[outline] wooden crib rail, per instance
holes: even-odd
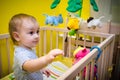
[[[100,43],[96,43],[94,40],[95,37],[100,37],[101,41],[105,38],[106,38],[111,34],[103,33],[95,32],[85,31],[81,30],[77,31],[76,36],[75,35],[73,40],[73,36],[69,36],[68,34],[69,30],[66,28],[58,28],[46,26],[47,27],[41,27],[40,29],[41,33],[43,30],[43,34],[39,36],[44,36],[40,39],[43,39],[43,42],[41,44],[45,45],[43,46],[44,47],[43,51],[44,49],[43,53],[48,53],[46,52],[47,50],[46,51],[47,41],[45,41],[49,39],[50,41],[50,49],[54,48],[52,46],[53,42],[53,37],[54,37],[52,33],[54,32],[52,31],[56,32],[56,39],[54,39],[55,42],[56,40],[56,48],[58,48],[58,45],[59,41],[58,43],[59,39],[58,38],[60,37],[60,33],[62,32],[63,42],[62,41],[63,47],[62,49],[65,51],[67,50],[67,53],[69,53],[69,57],[70,55],[69,51],[70,53],[72,49],[74,50],[76,48],[80,45],[82,45],[84,47],[88,46],[89,47],[94,46],[92,45],[97,45]],[[79,40],[79,34],[82,34],[84,36],[84,40]],[[92,40],[91,41],[87,41],[86,36],[88,35],[92,37]],[[49,37],[48,39],[47,32],[48,31],[50,31],[49,36]],[[73,44],[75,43],[76,47],[75,47],[71,46]],[[66,49],[66,45],[69,46],[70,46],[72,47],[70,47]],[[65,41],[66,39],[67,37],[67,41]],[[42,49],[41,48],[43,47],[40,48],[38,49]],[[40,51],[42,50],[38,50]]]
[[[62,49],[64,49],[65,53],[68,57],[72,57],[72,44],[74,44],[76,48],[81,44],[82,44],[84,48],[85,47],[88,45],[90,47],[95,46],[93,45],[97,45],[100,49],[101,47],[102,53],[102,54],[98,61],[97,60],[98,70],[98,80],[107,80],[109,79],[109,75],[108,68],[112,66],[112,59],[114,43],[114,34],[101,33],[97,32],[84,31],[82,30],[77,31],[77,33],[74,39],[73,38],[72,36],[68,36],[68,31],[67,29],[51,27],[45,26],[47,27],[43,27],[39,28],[41,29],[40,31],[42,32],[43,30],[44,34],[45,35],[41,35],[39,36],[43,36],[44,39],[42,43],[44,48],[42,53],[47,53],[47,49],[49,48],[46,48],[48,43],[46,41],[50,40],[50,45],[54,43],[53,42],[55,43],[56,40],[57,44],[56,42],[56,48],[58,48],[58,45],[60,42],[58,38],[61,37],[58,35],[62,32],[63,36],[62,34],[63,41],[62,42],[63,46]],[[98,51],[99,50],[95,49],[92,51],[80,61],[76,64],[74,65],[61,76],[57,79],[60,80],[74,80],[78,75],[80,78],[80,80],[84,80],[82,76],[83,74],[83,68],[86,67],[86,73],[85,80],[89,80],[90,77],[90,80],[93,80],[93,75],[94,69],[95,59],[97,55]],[[95,43],[94,39],[95,37],[99,37],[100,38],[100,42],[99,43]],[[51,40],[50,38],[53,38],[53,31],[55,31],[57,33],[56,38]],[[87,41],[86,37],[85,36],[87,36],[88,35],[92,37],[92,40],[91,41]],[[83,34],[84,36],[84,38],[83,40],[79,40],[79,34]],[[49,37],[48,39],[47,32],[48,31],[52,32],[50,34],[49,32]],[[65,41],[67,35],[68,43],[65,42]],[[91,70],[89,66],[91,65]],[[54,47],[51,48],[50,46],[50,49],[48,51]],[[74,47],[73,51],[75,49]],[[67,49],[66,47],[67,45]],[[41,47],[40,49],[42,49]]]
[[[0,34],[0,39],[10,38],[9,37],[11,36],[8,34]]]
[[[95,36],[97,36],[100,37],[98,36],[103,37],[107,37],[111,34],[99,32],[86,31],[82,30],[78,30],[77,33],[88,34],[91,36],[94,35]],[[49,30],[56,31],[61,32],[59,31],[63,32],[67,32],[70,31],[66,28],[60,28],[47,26],[43,26],[39,29],[42,30]]]
[[[80,61],[76,64],[74,65],[61,76],[57,79],[60,80],[74,80],[75,77],[79,75],[77,74],[81,74],[84,67],[86,67],[90,65],[90,63],[93,63],[94,66],[94,61],[96,60],[94,60],[97,55],[97,49],[95,49],[92,51]],[[104,41],[99,45],[97,46],[100,47],[104,52],[104,48],[110,46],[110,49],[108,50],[111,50],[110,55],[109,53],[110,56],[106,62],[108,61],[109,62],[107,66],[107,70],[109,65],[110,67],[112,63],[111,59],[112,60],[113,47],[112,47],[114,44],[114,35],[109,36],[105,41]],[[99,67],[101,71],[99,74],[99,79],[97,80],[108,80],[109,75],[108,74],[108,72],[105,72],[103,72],[104,65],[105,65],[103,61],[102,64],[98,64],[102,66],[100,67]],[[88,69],[85,70],[88,71],[86,73],[87,76],[88,74],[88,76],[85,77],[85,80],[89,80],[89,75],[90,74],[90,80],[93,80],[93,75],[94,74],[87,73],[90,70]],[[80,76],[80,80],[83,80],[81,75],[78,76]],[[107,75],[107,76],[102,77],[104,76],[102,75],[106,75],[106,74],[107,73]],[[93,67],[90,68],[93,69]]]
[[[112,67],[112,58],[113,54],[114,40],[114,36],[116,35],[112,34],[103,33],[95,32],[85,31],[81,30],[77,31],[76,35],[74,36],[69,36],[68,33],[70,31],[66,29],[68,28],[61,28],[45,26],[40,28],[40,41],[37,50],[39,56],[46,55],[48,52],[49,51],[54,48],[58,48],[63,49],[65,53],[65,57],[73,57],[73,51],[79,46],[87,47],[90,48],[95,45],[99,47],[102,51],[102,53],[96,64],[98,65],[98,80],[109,80],[109,77],[110,73],[108,72],[108,68],[111,67]],[[85,80],[94,80],[93,77],[94,69],[95,59],[98,53],[98,51],[97,49],[93,49],[90,53],[83,58],[77,63],[74,65],[62,75],[56,80],[75,80],[77,77],[81,79],[79,80],[84,80],[82,76],[83,75],[83,71],[84,67],[86,67]],[[4,40],[6,44],[4,44],[6,49],[7,54],[6,58],[8,62],[8,68],[7,70],[8,74],[11,70],[11,65],[10,60],[11,60],[10,56],[10,51],[11,47],[9,38],[10,38],[9,34],[0,34],[0,40],[2,40]],[[0,78],[3,77],[3,73],[2,69],[3,63],[2,58],[3,54],[1,50],[3,45],[2,46],[1,41],[0,42]],[[81,33],[84,37],[84,39],[80,39],[80,37]],[[95,42],[97,36],[99,38],[99,42]],[[87,40],[87,36],[89,36],[92,38],[89,40]]]
[[[6,53],[3,53],[7,55],[6,59],[8,64],[8,68],[7,66],[8,70],[7,68],[8,72],[7,70],[8,74],[11,72],[11,68],[10,57],[10,44],[9,40],[10,36],[9,34],[0,34],[0,40],[5,40],[5,44]],[[3,67],[2,64],[3,66],[2,57],[3,54],[1,49],[4,45],[1,45],[4,43],[0,43],[0,77],[3,77],[3,73],[2,68]]]

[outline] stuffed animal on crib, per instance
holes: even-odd
[[[97,27],[101,28],[102,26],[101,18],[102,19],[105,17],[103,16],[102,16],[97,19],[92,18],[94,17],[89,17],[88,21],[87,19],[87,24],[88,28],[92,28],[91,27],[94,29]]]
[[[57,16],[50,16],[46,14],[42,14],[46,16],[45,24],[47,25],[50,24],[51,26],[55,25],[53,26],[58,26],[59,22],[60,24],[63,23],[63,19],[62,14],[60,14]]]
[[[71,36],[75,35],[77,30],[78,30],[80,26],[79,21],[77,18],[72,18],[68,21],[67,25],[67,29],[70,30],[69,33],[70,37]]]
[[[78,47],[73,54],[74,58],[75,58],[74,63],[75,64],[84,57],[90,52],[90,49],[79,47]],[[77,50],[77,51],[76,52],[76,50]]]
[[[75,64],[88,54],[90,51],[90,49],[79,47],[74,51],[73,56],[74,56],[74,60],[73,65]],[[93,77],[97,79],[97,75],[96,77],[97,72],[97,66],[94,66],[94,75],[95,77]],[[85,77],[86,70],[86,66],[84,69],[84,73],[83,76]]]

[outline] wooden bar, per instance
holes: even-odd
[[[84,44],[83,46],[85,49],[86,45],[86,35],[84,33]]]
[[[10,38],[9,37],[11,36],[8,34],[0,34],[0,39]]]
[[[80,72],[80,77],[79,75],[80,79],[80,80],[84,80],[83,77],[84,72],[83,74],[84,71],[82,69]]]
[[[42,33],[39,34],[40,39],[38,45],[38,55],[39,57],[42,56],[41,52],[42,54],[42,48],[43,50],[42,45],[42,41],[41,36],[42,38]]]
[[[46,46],[47,48],[46,44],[47,40],[46,39],[46,31],[45,30],[43,31],[44,35],[43,38],[44,36],[44,56],[47,52],[46,51]]]
[[[85,80],[89,80],[89,74],[90,68],[90,64],[88,64],[87,66],[86,64],[86,68],[85,73],[86,73],[85,76]]]
[[[92,36],[92,40],[91,43],[92,41],[91,47],[94,46],[94,36]]]
[[[95,61],[94,58],[91,62],[91,65],[90,70],[91,68],[90,73],[90,80],[94,80],[94,69],[95,65]]]
[[[66,37],[64,32],[63,37],[63,43],[62,41],[63,48],[64,52],[65,50],[65,46],[64,48],[65,44],[64,46],[65,42],[65,39]]]
[[[6,38],[6,43],[7,55],[8,67],[8,72],[9,74],[11,70],[10,57],[10,43],[8,38]]]
[[[50,34],[50,51],[53,47],[52,43],[53,39],[53,31],[51,29]]]
[[[69,39],[68,42],[68,47],[69,45],[68,51],[69,57],[72,57],[71,50],[71,45],[72,47],[71,42],[71,37],[67,38]]]
[[[56,48],[58,48],[59,38],[59,32],[56,32]]]

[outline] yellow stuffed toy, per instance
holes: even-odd
[[[74,35],[79,28],[79,20],[76,18],[72,18],[68,21],[67,26],[67,28],[70,30],[69,33],[70,36]]]
[[[79,20],[76,18],[71,18],[68,23],[67,26],[68,29],[75,29],[75,30],[79,29]]]

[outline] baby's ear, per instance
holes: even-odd
[[[20,41],[19,37],[19,33],[17,32],[13,32],[13,34],[12,34],[14,38],[16,41]]]

